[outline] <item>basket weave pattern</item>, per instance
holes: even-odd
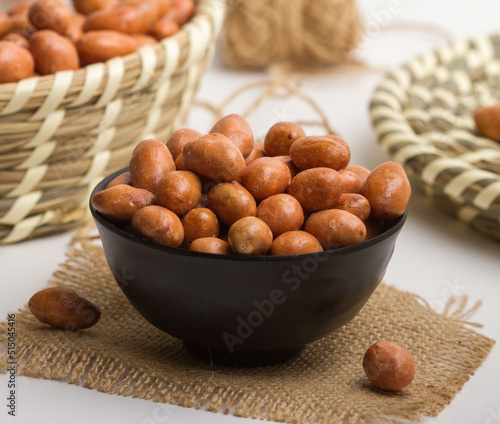
[[[404,66],[389,73],[377,88],[370,104],[371,116],[377,139],[390,157],[404,166],[409,175],[440,208],[489,237],[500,240],[500,144],[482,136],[477,132],[473,118],[473,111],[480,106],[492,105],[500,102],[500,35],[461,40],[415,58]]]
[[[65,71],[52,75],[25,79],[17,83],[0,85],[0,244],[11,243],[37,236],[73,228],[88,219],[88,199],[93,186],[106,175],[125,166],[136,144],[146,138],[166,139],[170,133],[183,125],[201,77],[213,58],[216,38],[222,26],[225,10],[225,0],[199,0],[196,15],[177,34],[151,46],[144,46],[138,52],[91,65],[76,71]]]

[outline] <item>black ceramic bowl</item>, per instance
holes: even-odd
[[[136,310],[152,324],[165,332],[182,340],[194,351],[201,352],[210,350],[210,356],[224,360],[262,363],[286,360],[305,345],[327,335],[352,320],[365,304],[383,278],[395,246],[396,239],[406,219],[406,213],[397,219],[386,223],[382,234],[360,244],[316,254],[277,256],[255,256],[219,255],[202,253],[159,245],[137,237],[113,225],[99,214],[90,203],[90,208],[101,237],[107,262],[118,284]],[[107,177],[97,185],[92,194],[105,188],[109,181],[125,170],[121,170]]]

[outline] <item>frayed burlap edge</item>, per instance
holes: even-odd
[[[114,282],[105,262],[102,248],[85,239],[80,239],[81,245],[69,248],[67,261],[55,272],[51,284],[70,286],[100,301],[104,315],[95,327],[81,332],[66,332],[43,327],[24,306],[16,313],[17,343],[17,374],[61,381],[108,393],[250,418],[289,423],[336,423],[355,424],[377,419],[390,423],[418,421],[425,415],[435,416],[449,403],[484,360],[495,342],[471,329],[481,325],[468,322],[467,316],[479,307],[479,302],[467,310],[467,297],[450,300],[443,314],[437,314],[422,298],[382,284],[362,311],[353,321],[337,332],[306,347],[298,357],[282,365],[257,368],[233,368],[201,363],[188,356],[181,342],[152,327],[133,310]],[[372,342],[389,338],[408,347],[416,362],[417,376],[409,387],[397,393],[387,393],[373,389],[364,376],[360,360],[365,350]],[[129,326],[132,321],[138,325],[128,330],[150,335],[141,340],[130,338],[117,325]],[[4,373],[9,364],[6,350],[0,358],[0,368]],[[7,326],[4,321],[0,326],[0,342],[6,343]],[[114,332],[109,332],[108,326],[117,326]],[[383,319],[386,314],[392,314],[393,319]],[[134,315],[129,322],[122,316]],[[410,314],[406,320],[402,314]]]

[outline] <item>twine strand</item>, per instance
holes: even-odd
[[[281,67],[276,67],[271,73],[270,78],[245,84],[233,92],[218,104],[203,100],[195,102],[195,106],[203,108],[212,113],[217,120],[228,114],[228,109],[231,104],[243,96],[249,96],[250,92],[256,89],[262,89],[251,103],[240,115],[247,118],[261,108],[264,102],[272,98],[283,99],[290,99],[295,97],[301,100],[311,108],[317,116],[317,120],[303,120],[296,122],[301,125],[312,126],[321,126],[327,134],[338,134],[331,125],[325,112],[318,103],[314,99],[301,89],[301,85],[303,80],[303,74],[295,72],[284,71]]]

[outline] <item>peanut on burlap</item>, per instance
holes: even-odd
[[[88,237],[83,237],[81,245],[70,248],[67,261],[55,272],[52,283],[73,288],[94,299],[100,299],[101,319],[94,327],[78,332],[51,330],[42,324],[25,308],[16,314],[16,357],[19,375],[65,381],[103,392],[189,407],[279,422],[296,423],[308,422],[362,424],[374,419],[395,423],[420,420],[423,415],[436,416],[454,397],[481,364],[495,342],[479,333],[465,320],[472,310],[466,311],[467,298],[451,299],[442,315],[437,313],[418,297],[382,283],[355,319],[337,331],[309,345],[293,359],[283,364],[266,367],[252,368],[219,366],[198,360],[185,349],[181,341],[156,329],[138,314],[124,296],[110,273],[101,247],[90,242]],[[364,373],[362,363],[366,349],[377,340],[390,340],[408,349],[415,361],[416,373],[413,383],[399,392],[388,393],[372,388]],[[5,373],[9,365],[9,356],[6,348],[0,359],[0,371]],[[0,342],[7,342],[7,322],[0,324]]]

